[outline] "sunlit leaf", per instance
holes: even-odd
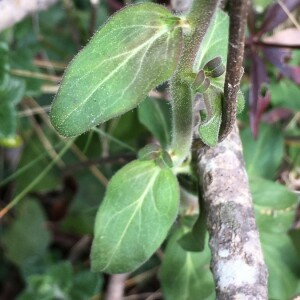
[[[129,6],[113,16],[95,35],[90,42],[75,58],[67,70],[52,107],[51,118],[53,125],[62,135],[69,136],[78,135],[97,125],[132,109],[140,103],[151,89],[168,79],[175,70],[181,47],[181,29],[177,26],[173,15],[164,7],[150,3]]]
[[[109,273],[120,273],[132,271],[148,259],[160,245],[165,238],[177,214],[179,195],[177,179],[170,169],[166,168],[162,169],[156,165],[153,161],[134,161],[119,170],[111,180],[108,186],[104,201],[101,205],[96,218],[95,229],[95,237],[93,242],[91,258],[93,271],[103,271]]]

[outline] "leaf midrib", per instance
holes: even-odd
[[[104,83],[108,80],[121,68],[133,57],[138,54],[141,50],[149,44],[148,49],[155,41],[156,40],[165,34],[169,32],[167,27],[165,27],[163,31],[162,29],[158,34],[156,34],[146,42],[133,49],[132,50],[133,53],[129,56],[128,56],[126,60],[117,67],[98,84],[84,100],[80,102],[80,104],[67,114],[61,124],[62,125],[66,122],[71,115],[87,102],[90,98],[101,86]]]
[[[155,170],[155,171],[148,184],[148,185],[142,194],[136,202],[137,202],[137,204],[136,208],[133,212],[132,215],[128,221],[127,225],[126,225],[122,234],[111,256],[106,265],[102,270],[103,271],[105,271],[109,266],[120,246],[127,232],[127,231],[140,207],[141,207],[144,202],[144,200],[150,189],[153,187],[154,183],[160,172],[159,168],[158,170]]]

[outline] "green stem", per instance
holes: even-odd
[[[189,155],[192,142],[194,122],[193,107],[193,101],[194,95],[191,90],[190,85],[185,80],[186,74],[194,72],[193,66],[198,50],[212,18],[219,4],[219,0],[194,0],[190,11],[187,16],[187,20],[192,30],[184,35],[182,52],[177,69],[171,81],[172,105],[173,128],[172,129],[173,134],[170,154],[171,153],[173,160],[174,166],[180,165],[186,158]]]

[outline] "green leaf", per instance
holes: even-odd
[[[53,104],[51,114],[51,121],[59,133],[65,136],[73,136],[78,135],[99,124],[124,113],[136,107],[147,95],[150,90],[170,77],[175,70],[181,49],[181,30],[174,22],[174,16],[164,7],[150,3],[145,3],[125,8],[114,15],[95,35],[90,42],[76,57],[68,68]]]
[[[178,209],[179,193],[177,179],[169,168],[160,169],[153,161],[134,161],[127,165],[116,173],[111,180],[108,186],[104,200],[100,207],[96,218],[95,229],[95,237],[93,242],[91,255],[92,271],[102,271],[110,273],[120,273],[132,271],[146,261],[154,252],[158,248],[165,238],[176,217]]]
[[[207,116],[203,123],[202,119],[199,128],[199,135],[202,141],[207,145],[213,147],[218,143],[219,129],[220,129],[222,114],[222,91],[218,90],[214,88],[209,88],[203,95],[204,100],[206,108],[206,112]]]
[[[4,247],[7,258],[16,264],[21,267],[29,260],[36,256],[42,256],[49,245],[50,239],[50,235],[46,227],[46,220],[41,207],[37,202],[27,199],[26,201],[21,203],[18,207],[16,218],[4,234],[2,238],[2,242]]]
[[[210,253],[207,243],[203,252],[190,252],[186,251],[180,246],[179,241],[186,231],[187,233],[191,228],[183,226],[173,234],[168,243],[165,253],[160,273],[160,280],[165,300],[194,300],[196,299],[211,300],[215,299],[214,284],[212,275],[209,269],[210,257]]]
[[[171,139],[171,134],[170,136],[171,128],[171,108],[168,102],[164,100],[152,98],[148,97],[145,101],[142,102],[138,109],[138,113],[139,121],[158,139],[163,148],[165,148],[170,145]]]
[[[75,300],[88,299],[99,292],[102,284],[102,278],[98,275],[92,273],[88,271],[82,271],[76,274],[74,274],[72,266],[69,261],[48,266],[44,274],[37,274],[31,275],[26,278],[27,284],[26,288],[22,294],[18,298],[18,300],[37,300],[44,299],[42,300],[65,299],[70,299]]]
[[[229,19],[226,13],[218,10],[215,14],[201,45],[198,51],[193,68],[193,71],[198,74],[199,71],[208,67],[213,69],[226,64],[227,58],[227,54]],[[225,73],[215,78],[213,73],[213,77],[208,78],[210,82],[210,86],[203,94],[205,101],[207,117],[204,121],[202,119],[199,128],[199,134],[202,141],[209,146],[213,147],[218,143],[218,139],[222,116],[222,97],[225,79]],[[219,63],[215,67],[214,62]],[[209,72],[206,71],[207,76]]]
[[[250,177],[250,186],[253,199],[257,222],[260,232],[282,233],[286,233],[291,226],[295,216],[295,211],[298,203],[297,196],[284,186],[262,178],[256,177]]]
[[[229,19],[227,14],[220,10],[218,10],[214,16],[205,35],[197,54],[194,65],[194,72],[197,73],[210,61],[217,57],[221,57],[222,63],[226,66],[227,59],[229,28]]]
[[[260,238],[262,245],[265,260],[268,268],[269,276],[268,280],[269,292],[269,299],[291,299],[300,292],[299,277],[300,262],[296,252],[290,239],[287,234],[280,234],[260,233]]]
[[[15,105],[20,102],[25,92],[25,83],[21,80],[10,77],[8,74],[5,74],[2,81],[0,83],[0,141],[10,138],[14,138],[16,134],[17,118],[16,108]]]
[[[272,82],[269,86],[270,91],[272,96],[271,98],[271,102],[273,106],[278,107],[283,107],[291,109],[295,111],[296,112],[300,110],[300,101],[297,100],[299,96],[300,92],[300,88],[294,83],[287,79],[282,78],[278,83],[277,79],[276,82]]]
[[[2,42],[0,42],[0,81],[1,83],[5,75],[9,69],[9,66],[7,62],[8,60],[8,53],[9,49],[6,43]]]
[[[284,143],[283,137],[280,131],[272,126],[262,125],[260,128],[260,133],[257,140],[254,140],[253,136],[249,127],[241,132],[241,137],[243,144],[243,149],[246,166],[249,176],[254,176],[263,177],[269,179],[273,179],[283,157]]]

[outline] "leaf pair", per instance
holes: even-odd
[[[172,15],[166,8],[150,3],[128,7],[114,15],[95,35],[90,42],[77,56],[67,69],[51,109],[51,122],[59,133],[68,137],[78,135],[101,123],[135,108],[147,95],[149,91],[168,79],[174,72],[180,55],[182,34],[180,26],[181,19]],[[155,159],[140,161],[134,161],[117,172],[110,182],[103,202],[98,212],[95,227],[95,237],[92,248],[92,270],[114,273],[131,271],[147,260],[162,243],[177,215],[179,196],[177,179],[170,168],[170,163],[166,152],[154,151]],[[161,138],[167,137],[163,131]]]
[[[147,3],[128,7],[114,15],[95,35],[90,42],[77,56],[67,69],[51,110],[51,122],[60,134],[69,137],[78,135],[105,121],[122,114],[134,108],[146,97],[150,90],[168,79],[175,70],[181,50],[181,37],[180,18],[175,17],[164,7],[151,3]]]

